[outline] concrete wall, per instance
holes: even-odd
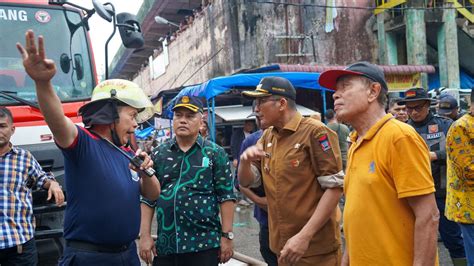
[[[169,44],[169,64],[164,75],[150,82],[148,66],[135,80],[144,87],[148,94],[155,94],[161,90],[199,83],[217,76],[232,74],[239,70],[253,68],[275,63],[332,65],[337,64],[347,64],[359,60],[377,61],[376,35],[372,31],[375,21],[370,11],[357,9],[338,9],[338,15],[336,20],[337,28],[329,33],[325,33],[326,15],[326,8],[313,5],[325,5],[325,0],[282,1],[287,3],[300,2],[308,5],[291,5],[275,4],[244,0],[215,0],[213,4],[204,10],[204,14],[196,19],[190,28],[179,35],[177,39]],[[372,0],[336,0],[336,6],[371,6]],[[302,36],[309,36],[304,40],[279,38],[278,36]],[[286,56],[276,56],[276,54],[308,54],[304,57]],[[308,37],[313,35],[313,41]]]

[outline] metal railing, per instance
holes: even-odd
[[[387,11],[391,12],[392,14],[393,15],[394,10],[388,10],[394,7],[402,7],[406,5],[407,0],[375,0],[377,9],[374,10],[374,14],[376,15],[384,12]]]
[[[471,23],[474,23],[474,0],[425,0],[423,7],[428,9],[432,8],[434,9],[438,8],[442,8],[446,3],[451,3],[456,10]],[[404,8],[409,0],[375,0],[376,9],[374,11],[375,15],[385,12],[390,12],[392,16],[403,15],[404,13]],[[393,9],[398,8],[400,9]]]
[[[474,0],[447,0],[447,2],[452,3],[454,8],[455,7],[459,14],[463,15],[470,23],[474,23]]]

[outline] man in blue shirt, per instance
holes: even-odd
[[[229,162],[224,149],[213,142],[206,140],[199,135],[199,128],[202,122],[202,104],[198,98],[181,96],[173,108],[173,130],[176,136],[157,147],[152,154],[156,172],[162,186],[162,193],[159,199],[155,200],[142,199],[142,219],[139,248],[141,258],[147,263],[162,266],[179,266],[183,265],[204,266],[209,266],[227,262],[231,258],[233,251],[233,240],[232,226],[235,197],[233,193],[233,181]],[[151,237],[151,225],[155,208],[158,227],[158,237],[155,244]]]
[[[116,147],[132,154],[131,150],[125,147],[138,125],[137,122],[146,121],[153,113],[153,106],[141,89],[134,83],[124,80],[108,80],[101,83],[94,89],[91,101],[79,110],[86,128],[77,126],[64,115],[60,100],[52,87],[51,81],[56,71],[54,61],[46,59],[43,37],[39,37],[37,47],[33,32],[29,30],[26,34],[26,49],[18,43],[17,46],[23,58],[23,64],[27,73],[35,82],[38,101],[41,111],[58,147],[62,150],[65,161],[65,180],[68,193],[68,204],[65,212],[64,233],[66,248],[58,264],[63,265],[140,265],[134,240],[138,237],[140,221],[140,194],[151,199],[159,198],[160,185],[156,177],[145,174],[143,170],[152,167],[153,163],[147,154],[137,149],[136,155],[143,160],[139,167],[131,166],[128,159]]]
[[[254,125],[253,121],[249,120],[245,120],[242,128],[235,128],[232,133],[230,145],[231,145],[231,154],[233,159],[232,163],[234,167],[237,167],[238,162],[239,158],[239,153],[241,145],[244,139],[250,135],[254,130]]]

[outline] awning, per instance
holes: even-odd
[[[216,116],[222,119],[223,121],[228,122],[240,121],[247,120],[255,118],[246,118],[251,114],[252,110],[251,111],[251,106],[233,105],[231,106],[221,106],[215,107],[215,112]],[[315,114],[316,112],[308,108],[304,107],[300,105],[297,105],[297,110],[304,116],[309,116]]]
[[[306,73],[284,72],[273,72],[271,73],[241,74],[213,78],[201,84],[186,87],[182,89],[172,102],[178,98],[184,95],[202,97],[206,98],[208,100],[229,90],[236,87],[255,87],[263,77],[274,76],[282,77],[288,79],[296,89],[300,89],[327,90],[318,84],[319,73]]]

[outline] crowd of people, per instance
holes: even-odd
[[[216,265],[229,261],[233,254],[233,219],[236,187],[256,204],[254,214],[260,225],[259,241],[261,256],[270,265],[437,265],[437,231],[448,250],[455,265],[474,265],[473,157],[474,140],[474,105],[463,117],[455,112],[456,104],[450,96],[441,97],[438,116],[430,109],[432,101],[423,88],[409,89],[403,98],[388,101],[388,88],[381,68],[366,62],[358,62],[342,70],[328,70],[320,75],[319,84],[334,91],[334,110],[328,110],[324,115],[327,125],[316,119],[303,117],[296,109],[296,91],[289,80],[278,77],[264,77],[254,90],[242,92],[242,96],[253,99],[253,112],[258,130],[246,126],[236,137],[235,162],[230,162],[224,149],[204,136],[209,129],[203,119],[203,107],[199,98],[182,95],[173,106],[173,137],[148,153],[128,148],[129,141],[138,124],[153,115],[153,105],[137,85],[127,80],[107,80],[94,87],[91,101],[79,110],[85,126],[77,126],[64,115],[60,101],[50,83],[57,67],[46,57],[43,39],[28,30],[25,45],[17,44],[26,72],[35,82],[39,106],[65,160],[65,182],[68,199],[64,222],[65,249],[58,265],[140,265],[140,258],[149,265]],[[4,107],[0,111],[0,148],[2,164],[2,232],[0,242],[0,265],[35,265],[37,261],[33,235],[34,227],[31,199],[31,189],[46,189],[60,206],[65,198],[53,175],[44,172],[29,152],[13,146],[9,140],[14,131],[12,114]],[[342,218],[345,243],[343,248],[340,228]],[[237,167],[237,180],[233,177],[232,164]],[[157,231],[152,233],[153,218],[157,223]],[[343,215],[339,207],[344,193]],[[131,161],[123,153],[138,159]]]

